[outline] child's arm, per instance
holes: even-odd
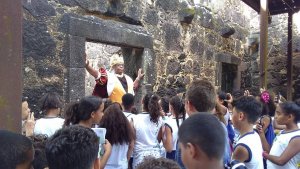
[[[265,132],[267,128],[270,124],[270,122],[271,122],[269,117],[267,116],[263,117],[260,121],[261,121],[261,124],[257,124],[256,127],[257,130],[261,140],[262,146],[264,151],[269,152],[271,148],[271,144],[270,146],[265,136]]]
[[[298,136],[290,141],[287,147],[280,156],[269,155],[268,153],[263,153],[264,158],[268,159],[269,160],[273,163],[281,166],[285,165],[288,161],[298,153],[300,152],[300,136]]]
[[[167,125],[165,125],[164,135],[163,140],[163,144],[167,152],[171,152],[173,150],[173,146],[172,142],[173,138],[172,137],[172,133],[171,128]]]
[[[101,157],[100,162],[100,169],[104,169],[105,166],[109,158],[111,153],[112,147],[108,140],[106,138],[105,142],[104,147],[105,152],[103,156]]]
[[[245,146],[241,145],[237,145],[232,155],[232,159],[235,160],[239,160],[237,161],[243,162],[247,161],[249,158],[249,153]]]

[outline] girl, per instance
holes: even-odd
[[[112,145],[112,151],[107,163],[105,167],[105,169],[124,169],[128,168],[128,161],[130,158],[133,148],[134,139],[134,135],[133,130],[129,122],[123,113],[120,107],[117,103],[113,103],[115,104],[110,105],[105,111],[104,115],[100,123],[100,127],[102,128],[106,128],[107,132],[106,134],[106,138]]]
[[[84,127],[90,128],[95,124],[99,124],[100,120],[101,120],[103,115],[104,103],[103,103],[101,98],[100,97],[92,96],[86,96],[79,101],[72,104],[68,107],[65,113],[65,121],[64,126],[75,125],[77,124]],[[107,141],[109,140],[105,140],[105,144],[103,144],[103,147],[105,152],[101,158],[99,162],[100,164],[100,169],[103,169],[107,162],[111,153],[111,144]]]
[[[45,94],[40,100],[40,104],[41,112],[45,116],[37,120],[34,129],[34,133],[35,135],[42,134],[46,135],[49,137],[62,127],[64,123],[64,119],[63,119],[59,117],[61,108],[62,108],[62,103],[58,94],[53,92],[52,92]]]
[[[178,96],[174,96],[170,99],[169,104],[169,110],[171,114],[171,117],[166,121],[165,128],[165,134],[164,132],[165,137],[164,137],[163,141],[165,145],[165,149],[167,150],[167,155],[165,156],[169,159],[175,160],[176,148],[176,146],[178,138],[178,129],[181,124],[185,118],[185,112],[184,105],[181,100]]]
[[[286,102],[278,104],[275,114],[275,119],[279,125],[286,125],[286,129],[281,131],[274,140],[273,145],[271,149],[269,154],[266,152],[263,153],[264,158],[268,160],[267,163],[268,169],[297,169],[300,162],[300,131],[296,123],[300,120],[300,106],[293,102]]]
[[[145,156],[152,156],[156,158],[158,158],[161,156],[160,153],[159,143],[162,139],[161,128],[163,124],[162,117],[161,119],[160,113],[161,109],[159,105],[159,98],[156,94],[149,93],[144,96],[144,97],[142,101],[143,107],[143,112],[137,115],[136,116],[134,120],[134,124],[133,124],[136,136],[136,141],[134,146],[133,159],[133,169],[135,169],[138,164],[141,163]]]

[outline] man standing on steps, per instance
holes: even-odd
[[[96,84],[94,88],[92,96],[93,95],[98,96],[104,98],[110,98],[112,102],[117,102],[121,104],[122,102],[122,96],[127,93],[130,93],[134,95],[134,90],[138,89],[139,82],[143,77],[142,69],[139,69],[137,78],[133,82],[132,78],[125,74],[124,73],[124,62],[123,57],[118,55],[119,54],[113,54],[110,60],[110,64],[111,68],[109,72],[105,69],[100,67],[99,71],[96,70],[89,65],[89,61],[87,59],[85,67],[88,72],[95,78]]]

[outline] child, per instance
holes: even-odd
[[[0,156],[0,168],[3,169],[28,169],[32,168],[32,164],[34,157],[34,150],[33,145],[30,139],[25,136],[8,131],[2,130],[0,130],[0,147],[1,151]]]
[[[65,115],[65,121],[64,126],[68,126],[72,124],[72,125],[79,124],[79,125],[87,128],[91,128],[94,124],[99,124],[100,120],[102,119],[104,107],[104,104],[101,98],[96,96],[86,96],[79,101],[72,104],[67,108]],[[100,163],[100,169],[103,169],[109,158],[111,151],[111,146],[108,140],[106,140],[104,146],[105,153],[104,154],[101,158]]]
[[[179,129],[179,135],[178,133],[180,147],[182,156],[181,157],[184,164],[185,168],[192,169],[223,169],[224,167],[222,161],[225,148],[225,131],[218,119],[213,115],[209,113],[201,112],[203,113],[196,113],[192,115],[183,122]]]
[[[52,92],[44,95],[40,100],[40,108],[44,115],[44,117],[37,120],[34,129],[34,133],[35,135],[42,134],[46,135],[49,137],[62,127],[64,123],[64,119],[63,119],[59,117],[60,111],[62,107],[62,103],[57,93]]]
[[[296,103],[292,102],[286,102],[284,103],[279,103],[276,110],[275,115],[275,119],[279,125],[286,125],[286,129],[281,131],[277,136],[274,141],[270,153],[264,152],[264,158],[268,159],[267,163],[268,169],[296,169],[299,167],[300,159],[300,131],[296,123],[300,120],[300,107]]]
[[[176,148],[176,146],[178,138],[178,129],[181,124],[185,118],[185,116],[184,105],[179,97],[180,96],[173,96],[169,101],[169,112],[172,114],[171,117],[166,120],[165,127],[166,125],[165,132],[165,136],[163,140],[165,143],[165,147],[167,151],[166,157],[169,159],[175,160]]]
[[[128,168],[128,161],[130,158],[133,149],[134,139],[134,135],[132,127],[127,119],[123,113],[121,108],[119,107],[118,103],[114,103],[108,107],[105,111],[103,118],[101,119],[100,126],[102,128],[106,128],[107,132],[106,134],[106,138],[112,145],[112,151],[107,163],[105,167],[105,169],[123,169]]]
[[[263,150],[259,135],[252,129],[255,123],[260,116],[262,109],[261,103],[257,101],[254,97],[250,96],[244,96],[234,102],[233,109],[232,120],[234,127],[241,133],[234,148],[234,151],[232,157],[233,160],[237,160],[244,163],[248,169],[264,169],[263,162],[262,154]]]

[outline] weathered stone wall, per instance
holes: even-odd
[[[23,0],[24,14],[24,33],[23,37],[24,63],[24,95],[28,96],[32,107],[36,112],[36,103],[42,94],[49,91],[57,91],[66,102],[79,98],[88,92],[91,84],[87,84],[83,87],[78,83],[86,73],[84,69],[84,59],[79,57],[84,55],[85,44],[82,48],[82,41],[97,40],[101,45],[112,44],[122,47],[122,53],[131,52],[128,56],[135,56],[135,53],[140,53],[136,56],[142,56],[143,61],[137,58],[138,65],[131,65],[137,69],[140,64],[147,74],[145,78],[145,85],[147,89],[153,89],[162,95],[167,94],[171,95],[185,90],[188,83],[195,78],[206,78],[219,87],[221,87],[219,63],[239,64],[244,54],[244,45],[249,34],[250,25],[249,21],[251,9],[238,0],[227,1],[223,0],[213,1],[203,0],[195,4],[189,1],[175,0],[114,0],[110,1],[104,0]],[[88,54],[92,59],[97,57],[96,51]],[[148,40],[149,34],[154,41]],[[138,49],[132,52],[131,47]],[[142,36],[147,40],[138,39]],[[110,25],[111,31],[106,29]],[[96,59],[92,62],[96,64]],[[134,75],[134,71],[129,74]]]
[[[299,11],[298,14],[295,14],[293,28],[293,40],[289,43],[293,43],[293,89],[287,89],[287,68],[286,70],[287,62],[287,44],[288,46],[287,30],[288,32],[287,25],[288,15],[284,14],[272,16],[271,22],[268,29],[268,68],[267,77],[268,89],[272,91],[277,94],[279,93],[286,97],[287,90],[293,90],[293,99],[300,98],[300,75],[299,77],[300,69],[300,57],[299,53],[300,49],[300,26],[299,21],[300,17],[295,15],[300,15]],[[259,23],[259,16],[255,13],[252,18],[254,17],[252,27],[251,34],[248,38],[247,48],[249,49],[244,56],[243,61],[246,66],[242,73],[242,88],[250,89],[256,93],[259,89]]]

